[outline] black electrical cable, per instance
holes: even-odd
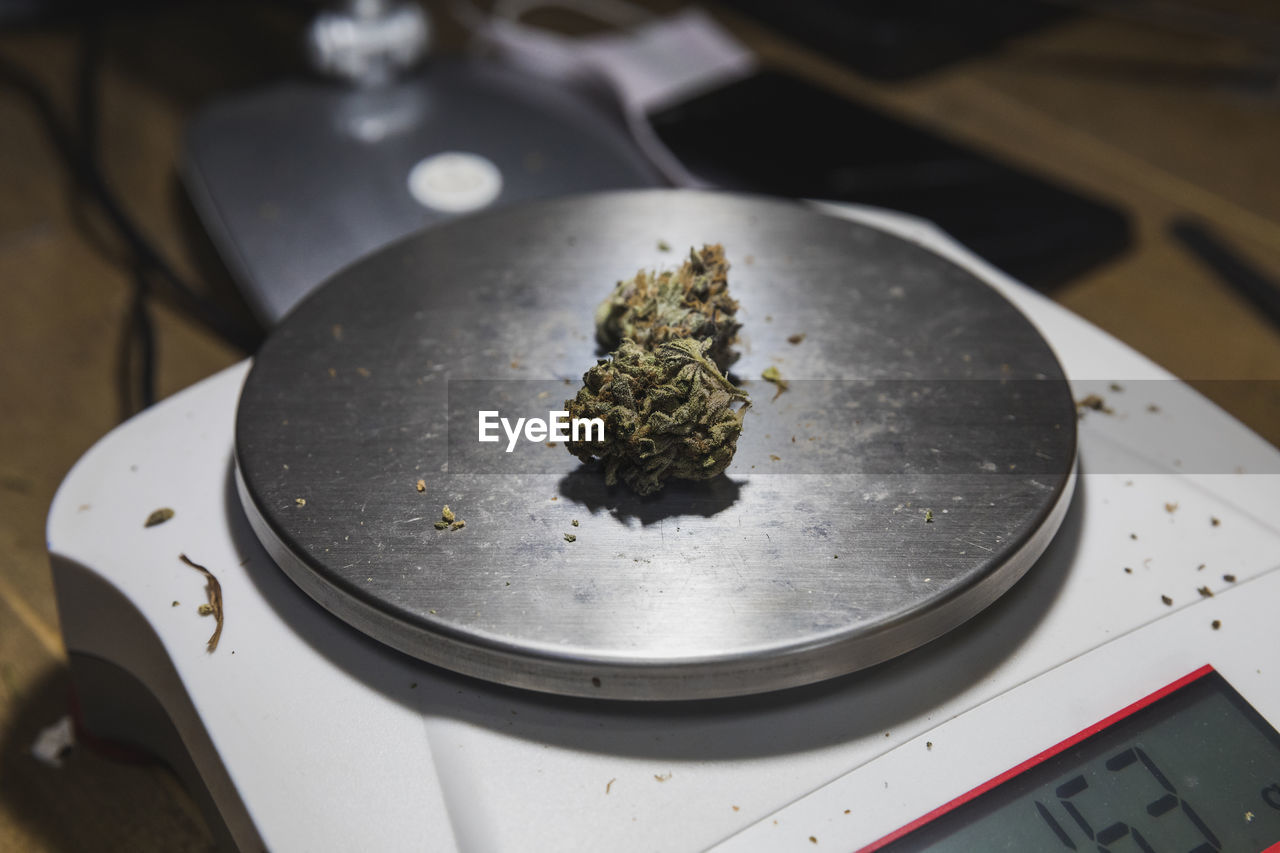
[[[136,265],[155,271],[167,281],[184,306],[221,337],[247,353],[256,349],[259,335],[244,328],[219,305],[187,284],[143,235],[140,229],[127,214],[107,184],[104,176],[98,167],[96,158],[97,112],[96,66],[101,54],[100,25],[91,20],[85,29],[78,71],[77,115],[81,123],[82,142],[79,148],[79,165],[80,179],[130,248]]]
[[[0,54],[0,84],[14,89],[27,100],[44,126],[60,158],[68,165],[77,181],[80,182],[80,156],[77,145],[72,135],[59,118],[49,98],[32,76]]]
[[[129,248],[135,267],[135,307],[133,313],[135,324],[145,312],[145,300],[151,288],[144,288],[141,296],[137,296],[141,281],[152,271],[165,281],[184,308],[226,341],[247,353],[255,349],[261,335],[255,330],[247,329],[215,302],[187,285],[145,237],[112,192],[85,143],[97,138],[97,110],[95,64],[101,49],[100,35],[86,35],[77,72],[77,120],[88,136],[81,140],[61,119],[49,95],[31,74],[5,57],[0,56],[0,85],[7,85],[25,98],[40,120],[56,151],[76,183],[94,201]],[[141,342],[140,352],[143,362],[154,365],[154,343]],[[150,333],[151,324],[148,316],[138,327],[138,334]]]
[[[101,33],[101,20],[95,16],[90,18],[82,25],[76,71],[76,126],[85,158],[92,167],[97,168],[98,134],[97,70],[101,59],[103,44]]]
[[[139,410],[149,408],[155,401],[155,334],[147,304],[150,289],[146,270],[136,266],[134,273],[134,290],[131,308],[131,330],[137,341],[138,349],[136,365]]]
[[[132,276],[133,290],[126,322],[126,342],[121,352],[121,393],[124,412],[128,414],[149,408],[155,401],[156,373],[156,347],[155,334],[148,304],[150,289],[148,272],[140,258],[132,259]],[[98,68],[100,64],[103,43],[98,16],[91,16],[81,27],[75,75],[75,122],[83,157],[89,166],[98,171],[99,129]]]

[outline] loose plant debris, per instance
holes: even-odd
[[[175,511],[167,507],[154,510],[149,515],[144,523],[144,528],[149,528],[166,522],[175,516]]]
[[[415,486],[417,492],[421,493],[425,492],[426,487],[425,480],[421,479],[418,479]]]
[[[448,505],[443,505],[441,513],[441,519],[433,523],[436,530],[448,530],[455,531],[464,528],[466,524],[465,520],[458,518]]]
[[[563,536],[565,541],[570,543],[575,542],[577,538],[576,535],[569,533],[564,533]]]
[[[1076,401],[1076,406],[1081,416],[1083,416],[1085,410],[1090,410],[1099,411],[1105,414],[1114,414],[1114,411],[1106,405],[1105,401],[1100,395],[1094,394],[1090,394],[1080,400]]]
[[[762,372],[761,378],[775,385],[777,389],[776,393],[772,399],[776,400],[781,394],[789,389],[789,384],[782,376],[776,366],[771,365]]]
[[[179,559],[187,565],[199,571],[206,577],[206,592],[208,603],[200,606],[199,611],[202,615],[214,615],[216,622],[216,626],[207,643],[207,652],[211,653],[216,650],[224,624],[224,614],[222,593],[220,583],[214,574],[205,567],[193,561],[184,554],[180,554]]]
[[[788,336],[787,341],[793,345],[798,345],[803,342],[806,336],[806,333],[798,333]]]

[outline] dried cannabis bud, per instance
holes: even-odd
[[[723,372],[736,357],[730,348],[741,325],[734,317],[739,304],[728,295],[728,265],[721,245],[705,245],[700,251],[691,250],[689,259],[675,272],[648,273],[641,269],[633,279],[619,282],[611,295],[596,309],[596,338],[611,351],[628,338],[644,349],[653,350],[667,341],[685,338],[712,340],[709,356]]]
[[[642,496],[656,492],[670,479],[708,479],[724,471],[734,454],[748,400],[747,394],[732,384],[708,357],[714,342],[682,338],[665,342],[651,352],[627,338],[610,358],[601,360],[583,376],[584,386],[574,399],[565,404],[571,418],[601,418],[605,425],[603,441],[569,441],[566,448],[584,462],[598,456],[604,463],[606,483],[613,485],[620,479]],[[735,410],[734,402],[745,404]]]

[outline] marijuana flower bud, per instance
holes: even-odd
[[[584,462],[596,457],[604,461],[606,483],[613,485],[620,479],[642,496],[661,490],[668,479],[707,479],[722,473],[733,458],[749,396],[731,383],[708,357],[714,342],[680,338],[663,343],[650,352],[630,339],[624,339],[616,352],[587,371],[577,396],[565,404],[571,418],[601,418],[605,425],[603,441],[568,441],[568,450]],[[734,410],[734,402],[745,404]]]
[[[730,348],[741,325],[734,318],[739,304],[728,295],[728,265],[721,245],[705,245],[699,252],[691,249],[689,259],[675,272],[647,273],[641,269],[633,279],[619,282],[611,295],[597,309],[595,321],[598,341],[609,350],[615,349],[623,339],[629,338],[642,348],[652,350],[670,340],[687,338],[712,340],[710,357],[723,372],[736,357]]]

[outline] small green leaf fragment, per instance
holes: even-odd
[[[765,380],[775,385],[777,389],[774,399],[789,388],[789,384],[782,376],[776,366],[771,365],[762,372],[761,377]]]

